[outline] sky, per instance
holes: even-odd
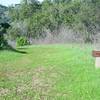
[[[0,4],[7,6],[14,4],[19,4],[21,0],[0,0]],[[44,0],[40,0],[38,1],[42,1]]]

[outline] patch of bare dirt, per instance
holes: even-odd
[[[58,70],[53,67],[49,68],[42,67],[38,67],[34,70],[34,74],[32,80],[32,86],[34,91],[38,93],[41,93],[39,94],[43,97],[45,97],[43,96],[48,97],[51,92],[55,90],[56,83],[59,81],[59,77],[60,77],[64,74],[59,71],[61,70]],[[56,93],[57,96],[58,94],[61,95],[63,94],[60,93]]]
[[[1,95],[5,96],[10,92],[9,89],[0,88],[0,96],[3,96]]]

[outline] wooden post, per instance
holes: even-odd
[[[95,60],[95,66],[96,68],[100,68],[100,51],[96,51],[96,50],[92,52],[93,57],[97,58]]]

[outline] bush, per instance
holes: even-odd
[[[8,45],[7,41],[5,40],[3,35],[0,35],[0,49],[6,48]]]
[[[20,46],[29,45],[29,42],[26,37],[20,37],[18,38],[17,39],[17,46]]]

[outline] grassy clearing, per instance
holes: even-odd
[[[100,100],[100,84],[99,86],[100,80],[100,71],[99,69],[95,69],[94,64],[94,58],[92,58],[91,53],[92,48],[88,45],[84,46],[78,45],[50,45],[42,46],[36,45],[38,46],[32,46],[22,47],[17,50],[28,52],[25,54],[9,51],[0,51],[0,100]]]

